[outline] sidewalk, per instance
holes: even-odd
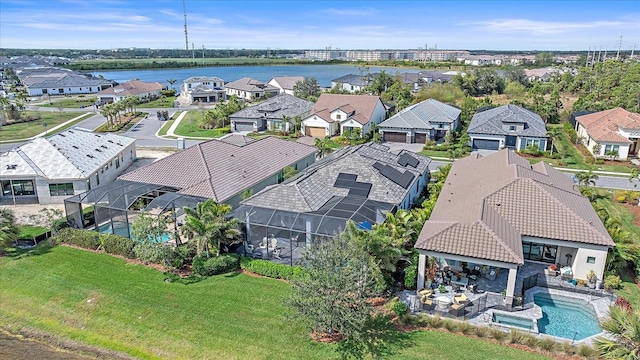
[[[186,140],[211,140],[211,138],[197,137],[192,137],[175,134],[175,130],[176,130],[180,123],[188,112],[189,111],[183,111],[176,119],[167,131],[166,135],[161,136],[157,135],[162,127],[155,133],[156,137],[163,139],[182,138]]]
[[[66,126],[67,125],[89,115],[95,115],[89,112],[76,117],[71,119],[52,128],[29,138],[19,139],[6,140],[0,141],[0,143],[9,143],[22,142],[31,140],[48,135],[51,135],[55,133],[55,131]]]

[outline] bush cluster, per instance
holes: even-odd
[[[239,266],[239,256],[235,254],[223,254],[219,256],[214,256],[207,258],[206,254],[203,253],[193,258],[193,270],[195,274],[202,276],[210,276],[229,272],[237,270]]]
[[[291,266],[272,262],[267,260],[246,258],[241,258],[240,265],[242,269],[256,274],[266,276],[272,278],[289,280],[298,277],[302,274],[303,270],[300,266]]]
[[[116,255],[120,255],[129,258],[134,258],[134,254],[133,249],[135,245],[135,241],[131,239],[117,235],[107,234],[103,234],[96,232],[70,228],[65,228],[58,233],[53,242],[63,243],[75,245],[86,249],[95,250],[102,248],[105,252]]]
[[[111,234],[100,234],[101,246],[106,253],[118,255],[128,258],[136,258],[133,250],[135,245],[135,241],[129,238]]]
[[[605,289],[610,290],[615,290],[619,289],[622,283],[622,281],[620,277],[616,275],[606,275],[604,281],[604,285]]]

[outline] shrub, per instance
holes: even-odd
[[[615,305],[620,307],[629,312],[633,311],[632,310],[632,306],[629,300],[628,300],[623,297],[620,297],[616,299]]]
[[[111,254],[123,256],[131,259],[135,257],[134,251],[133,250],[136,243],[135,241],[129,238],[117,235],[109,234],[101,234],[100,239],[101,245],[104,251]]]
[[[529,348],[534,349],[538,347],[538,342],[539,344],[538,338],[534,337],[536,336],[527,335],[524,339],[524,345],[528,346]]]
[[[477,326],[476,328],[475,326],[474,333],[475,335],[480,338],[486,338],[489,332],[489,328],[485,326]]]
[[[615,290],[619,289],[622,283],[622,282],[619,276],[615,275],[606,275],[604,281],[604,285],[605,289],[610,290]]]
[[[396,315],[400,317],[401,316],[407,314],[409,310],[409,308],[404,302],[398,301],[392,305],[392,309]]]
[[[173,250],[172,263],[173,267],[178,268],[182,268],[184,265],[192,263],[193,259],[196,255],[197,251],[195,242],[190,242],[178,246]]]
[[[458,327],[458,331],[465,335],[467,335],[473,332],[474,328],[472,325],[467,322],[461,322]]]
[[[257,274],[272,278],[289,280],[301,276],[303,272],[302,268],[298,266],[291,266],[272,262],[267,260],[246,258],[242,258],[240,262],[240,267],[244,270]]]
[[[570,343],[572,342],[567,341],[563,341],[559,346],[562,351],[563,352],[568,355],[573,355],[575,354],[577,349],[576,348],[575,346]]]
[[[172,251],[170,247],[166,246],[161,243],[150,242],[136,243],[132,251],[137,259],[146,263],[165,263],[165,259],[169,259]]]
[[[626,201],[626,197],[623,195],[621,195],[616,197],[616,201],[620,203],[625,203]]]
[[[491,337],[498,341],[498,342],[502,342],[507,338],[508,334],[501,330],[497,329],[492,329],[491,332]]]
[[[415,289],[417,285],[417,273],[419,253],[418,251],[413,250],[411,254],[411,262],[409,266],[405,268],[404,286],[408,289]]]
[[[201,254],[193,258],[193,269],[195,274],[202,276],[210,276],[230,272],[239,268],[239,256],[235,254],[225,254],[208,258],[207,259],[206,254]]]
[[[576,354],[582,357],[587,358],[591,358],[595,356],[597,352],[594,348],[590,346],[585,344],[582,344],[576,348]]]
[[[539,348],[546,351],[553,352],[557,349],[558,345],[558,344],[554,339],[548,338],[543,338],[539,340],[538,344]]]
[[[99,247],[100,243],[100,234],[96,232],[76,229],[67,228],[62,230],[61,230],[55,238],[54,242],[65,243],[75,245],[86,249],[95,250]]]
[[[438,316],[433,316],[435,317],[428,317],[427,324],[428,327],[435,328],[441,328],[443,325],[443,320],[442,318]]]
[[[443,324],[445,329],[446,329],[450,332],[456,332],[458,328],[458,322],[453,320],[448,319],[444,319]]]
[[[524,341],[525,334],[518,330],[514,329],[510,331],[509,338],[509,343],[516,344],[522,344]]]

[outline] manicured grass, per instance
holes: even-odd
[[[79,108],[84,105],[85,107],[93,105],[98,100],[96,96],[85,96],[87,97],[76,96],[76,97],[56,99],[57,98],[51,98],[51,104],[47,101],[37,106],[48,108],[58,108],[60,105],[64,108]]]
[[[189,285],[165,282],[161,272],[138,265],[129,265],[117,258],[62,246],[50,248],[41,244],[31,252],[13,250],[9,256],[0,258],[0,300],[0,326],[11,329],[32,328],[92,345],[123,352],[144,359],[332,359],[339,358],[335,345],[318,344],[310,340],[306,329],[285,321],[285,309],[281,302],[291,289],[286,282],[234,273],[212,277]],[[499,358],[544,359],[544,357],[457,335],[434,332],[415,332],[408,334],[408,341],[404,341],[386,358],[411,359],[490,359]]]
[[[165,121],[158,133],[159,136],[165,136],[167,133],[168,129],[172,126],[175,121],[174,119],[166,121]]]
[[[198,126],[201,121],[202,117],[202,113],[199,111],[189,111],[183,118],[180,122],[175,131],[175,135],[179,136],[188,137],[217,138],[218,138],[228,133],[228,131],[224,131],[221,129],[203,129]]]
[[[172,108],[176,98],[175,96],[173,97],[163,97],[159,99],[146,103],[143,103],[136,106],[138,108]]]
[[[42,235],[48,231],[48,229],[43,227],[30,225],[19,225],[19,232],[20,230],[19,238],[24,239],[31,239],[36,236]]]
[[[16,140],[29,138],[45,131],[43,123],[47,123],[46,129],[50,129],[73,118],[80,116],[82,113],[48,112],[39,111],[41,119],[34,121],[8,125],[2,126],[0,129],[0,140]],[[84,116],[73,124],[86,119]],[[56,130],[58,131],[48,133],[51,134],[62,130]],[[28,114],[32,114],[34,113],[29,111]]]

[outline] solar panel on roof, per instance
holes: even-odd
[[[355,174],[343,173],[339,173],[338,178],[338,179],[355,181],[357,179],[357,175]]]
[[[402,173],[391,166],[379,164],[382,166],[378,169],[380,174],[397,184],[406,189],[407,189],[414,177],[414,174],[408,171]]]
[[[419,165],[419,160],[406,153],[404,153],[398,158],[397,163],[405,168],[408,164],[409,165],[415,168]]]
[[[356,196],[367,197],[369,194],[370,190],[368,189],[359,189],[353,188],[349,190],[349,196]]]
[[[378,162],[375,162],[372,166],[376,169],[380,171],[381,169],[385,167],[386,166]]]

